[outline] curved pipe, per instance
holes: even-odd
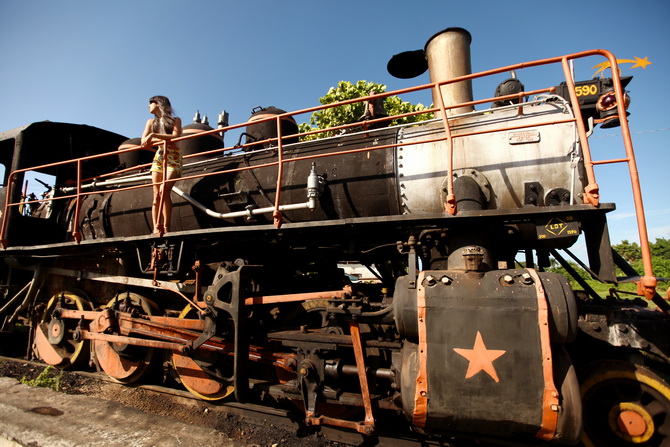
[[[210,209],[189,195],[175,185],[172,189],[173,192],[185,200],[193,206],[207,214],[208,216],[219,219],[224,219],[240,217],[252,217],[252,215],[273,213],[277,209],[280,211],[284,211],[302,209],[308,209],[313,210],[316,208],[319,191],[319,181],[315,165],[313,164],[307,180],[307,195],[308,201],[303,203],[274,206],[254,209],[250,208],[243,211],[224,213],[220,213]]]

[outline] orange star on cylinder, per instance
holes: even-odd
[[[456,353],[469,360],[469,365],[466,374],[465,379],[469,379],[479,372],[483,370],[498,383],[499,379],[493,363],[493,362],[507,352],[504,350],[490,350],[485,347],[481,333],[477,331],[475,342],[472,349],[453,348]]]

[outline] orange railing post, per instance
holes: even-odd
[[[632,141],[630,130],[624,105],[625,103],[624,92],[616,59],[613,54],[607,52],[607,57],[609,61],[613,81],[616,100],[618,105],[618,113],[627,160],[632,189],[643,264],[644,275],[640,280],[638,287],[638,293],[650,299],[656,295],[656,289],[657,281],[654,275],[645,216],[638,171]]]
[[[72,235],[74,239],[78,244],[81,240],[81,234],[79,230],[80,212],[82,195],[81,194],[81,159],[77,159],[76,168],[76,175],[77,179],[76,186],[75,211],[75,215],[73,224]]]
[[[281,124],[282,114],[276,117],[277,139],[278,167],[275,200],[273,218],[274,224],[276,228],[280,228],[282,224],[282,213],[279,209],[281,188],[283,173],[283,146]]]
[[[449,213],[451,215],[455,215],[457,212],[457,206],[453,186],[453,140],[446,110],[446,107],[444,103],[443,92],[441,86],[442,83],[437,83],[434,88],[439,100],[439,107],[447,141],[447,184],[448,191],[445,203],[443,205],[444,211]]]
[[[595,175],[587,134],[579,105],[578,99],[576,93],[574,80],[572,76],[567,57],[563,57],[561,61],[571,102],[573,105],[573,112],[575,115],[579,136],[582,155],[584,159],[588,183],[584,192],[584,203],[590,204],[596,207],[599,206],[599,187],[595,180]]]

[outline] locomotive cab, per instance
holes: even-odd
[[[16,204],[27,201],[22,196],[24,182],[36,180],[28,178],[29,169],[53,178],[53,185],[44,185],[47,190],[43,195],[53,197],[61,187],[76,185],[77,180],[90,179],[113,171],[118,163],[115,157],[109,156],[98,158],[92,158],[82,161],[80,171],[72,164],[58,164],[73,158],[88,157],[100,154],[107,154],[127,138],[114,133],[89,126],[44,121],[35,123],[0,134],[0,150],[5,171],[5,185],[11,184],[9,201]],[[33,213],[24,213],[23,207],[17,206],[10,207],[7,215],[2,216],[2,225],[6,228],[5,239],[15,245],[31,245],[61,241],[66,237],[60,214],[66,211],[66,201],[55,200],[43,204],[42,209],[37,212],[40,205],[37,201],[27,204],[33,209]],[[4,204],[7,197],[4,193],[2,199]],[[35,160],[39,160],[40,165],[36,166]]]

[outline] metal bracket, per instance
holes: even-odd
[[[174,244],[167,244],[151,245],[151,253],[148,259],[142,257],[142,251],[139,246],[136,249],[140,270],[145,274],[151,273],[172,275],[178,273],[181,267],[181,261],[184,250],[185,243],[182,239],[178,247]]]
[[[244,265],[234,271],[230,272],[223,268],[219,268],[217,272],[217,280],[205,291],[204,300],[208,306],[214,308],[220,318],[220,311],[227,313],[233,321],[233,342],[234,346],[233,373],[232,381],[235,389],[235,397],[240,402],[246,401],[249,389],[249,378],[247,372],[247,366],[249,359],[249,335],[247,327],[247,316],[245,308],[245,300],[248,295],[254,296],[257,292],[253,276],[263,270],[261,266],[248,266]]]
[[[301,386],[306,412],[306,425],[329,425],[352,429],[364,435],[369,436],[373,434],[375,430],[375,424],[372,409],[371,397],[368,384],[363,350],[358,323],[351,322],[350,328],[356,363],[365,413],[365,418],[363,422],[350,421],[326,416],[316,416],[316,400],[318,396],[318,388],[314,378],[315,374],[314,368],[309,369],[307,364],[303,375],[303,364],[299,370],[301,377]]]

